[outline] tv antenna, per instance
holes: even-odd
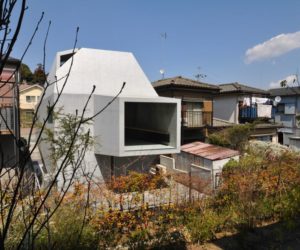
[[[165,75],[165,44],[167,37],[167,33],[165,32],[161,33],[160,32],[161,42],[161,59],[162,67],[159,71],[161,75],[162,79],[164,79]]]
[[[207,75],[206,74],[202,74],[201,71],[201,67],[199,66],[197,67],[198,71],[198,72],[195,76],[196,80],[199,81],[201,80],[199,79],[203,79],[207,77]]]

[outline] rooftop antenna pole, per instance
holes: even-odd
[[[165,47],[164,45],[167,38],[167,33],[165,32],[160,34],[161,39],[161,43],[162,57],[161,55],[162,59],[161,61],[162,63],[162,67],[159,71],[161,75],[162,79],[164,79],[165,75],[165,68],[164,70],[165,66],[164,68],[165,64]]]
[[[299,86],[300,88],[299,77],[299,68],[298,66],[296,72],[294,82],[296,82],[298,88]]]
[[[199,66],[197,67],[198,71],[198,72],[195,76],[196,79],[199,83],[200,79],[203,79],[207,77],[207,75],[206,74],[202,74],[201,71],[201,67]]]

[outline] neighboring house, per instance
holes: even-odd
[[[300,119],[299,121],[300,115],[300,87],[288,87],[284,88],[271,89],[269,90],[270,94],[273,99],[277,99],[278,102],[276,106],[274,117],[276,122],[281,123],[283,127],[278,130],[279,143],[289,146],[293,146],[300,149]]]
[[[125,87],[119,96],[99,115],[94,118],[92,124],[85,125],[95,140],[93,150],[88,151],[82,164],[86,167],[86,171],[93,171],[98,164],[97,177],[107,180],[113,175],[126,174],[127,170],[134,168],[140,169],[148,167],[139,159],[145,159],[141,156],[156,156],[162,154],[178,153],[180,149],[180,113],[181,101],[177,99],[159,97],[139,65],[132,53],[82,48],[74,52],[66,51],[57,53],[53,66],[48,76],[48,81],[51,85],[46,93],[39,112],[40,119],[44,119],[48,112],[48,105],[53,103],[63,85],[66,75],[68,75],[67,83],[59,100],[56,107],[62,107],[65,113],[76,114],[78,109],[79,115],[93,89],[93,84],[96,87],[91,99],[87,106],[85,117],[93,116],[110,102],[119,93],[125,81]],[[45,142],[40,143],[40,152],[48,170],[57,166],[52,166],[48,148]],[[58,125],[55,120],[49,119],[47,126],[55,130]],[[147,157],[147,165],[152,163]],[[70,66],[72,67],[69,75]]]
[[[219,93],[219,87],[215,85],[209,84],[179,76],[176,77],[163,79],[157,81],[153,83],[153,87],[154,87],[159,96],[170,97],[180,99],[182,103],[181,110],[181,144],[191,142],[197,140],[204,140],[206,135],[206,128],[212,126],[213,116],[213,97]]]
[[[20,103],[20,117],[21,127],[30,127],[31,125],[35,110],[38,103],[40,99],[41,93],[42,95],[44,88],[37,84],[32,85],[26,84],[20,84],[19,87],[20,99],[19,97]]]
[[[230,159],[239,160],[240,153],[238,151],[214,145],[197,141],[192,143],[186,144],[181,146],[181,153],[172,155],[172,157],[164,156],[160,156],[160,166],[166,167],[167,170],[170,169],[174,172],[182,172],[188,174],[190,171],[191,177],[198,177],[199,181],[208,181],[212,188],[217,188],[219,184],[219,178],[221,173],[224,166]]]
[[[17,161],[17,156],[18,152],[15,137],[19,138],[20,133],[18,123],[19,125],[18,116],[17,101],[18,91],[17,89],[20,78],[20,73],[17,69],[20,62],[18,59],[13,58],[9,58],[6,64],[0,77],[0,110],[1,114],[0,121],[0,162],[6,167],[11,167],[16,165]]]
[[[237,124],[242,124],[248,122],[253,122],[261,119],[263,123],[256,125],[255,130],[252,134],[252,138],[259,140],[276,142],[278,141],[277,130],[281,125],[271,122],[272,117],[273,107],[272,102],[269,98],[269,92],[264,90],[244,85],[236,82],[237,83],[220,84],[219,87],[221,88],[220,93],[214,97],[214,103],[213,108],[216,127],[222,126],[222,122],[227,127],[228,123]]]
[[[256,102],[253,100],[256,98],[267,98],[270,94],[266,91],[261,89],[255,88],[241,84],[236,82],[237,83],[220,84],[220,94],[214,97],[214,104],[213,109],[214,113],[214,117],[236,124],[252,121],[258,117],[257,113]],[[271,112],[268,117],[271,118]]]

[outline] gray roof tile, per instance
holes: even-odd
[[[262,94],[267,95],[268,93],[268,91],[256,88],[241,84],[237,82],[233,82],[235,83],[220,84],[219,86],[221,89],[220,93],[226,93],[241,92],[257,94]]]
[[[300,95],[300,87],[286,87],[282,88],[270,89],[269,92],[271,96],[287,96],[296,95]]]
[[[197,88],[204,89],[219,90],[220,88],[216,85],[205,83],[198,81],[186,78],[179,76],[176,77],[163,79],[154,82],[153,85],[154,88],[159,88],[165,86],[173,86],[184,87]]]

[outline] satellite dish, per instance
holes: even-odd
[[[280,96],[276,96],[275,98],[275,102],[278,103],[281,101],[281,97]]]
[[[160,69],[160,73],[162,77],[163,80],[164,78],[165,70],[164,69]]]

